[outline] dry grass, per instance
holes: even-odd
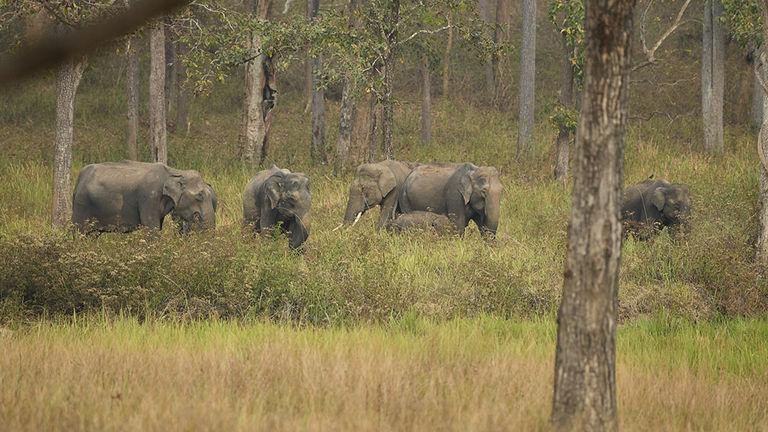
[[[439,324],[412,318],[384,325],[303,329],[275,324],[211,321],[192,324],[153,322],[85,320],[75,324],[42,323],[0,336],[4,348],[0,360],[0,422],[4,430],[540,430],[546,429],[552,381],[553,323],[549,321],[516,322],[489,318],[450,321]],[[620,330],[618,378],[620,413],[623,430],[768,430],[768,374],[761,360],[767,355],[768,327],[765,322],[744,321],[725,324],[667,326],[652,322],[639,322]],[[750,354],[744,353],[742,343],[757,343]]]

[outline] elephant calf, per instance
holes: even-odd
[[[455,227],[451,221],[447,216],[427,211],[416,211],[408,213],[402,214],[391,220],[385,226],[386,229],[393,232],[401,232],[411,230],[433,231],[441,235],[452,234],[456,233]]]
[[[211,186],[203,181],[202,176],[196,171],[183,171],[174,169],[160,163],[146,163],[131,161],[92,164],[84,167],[78,177],[74,191],[72,220],[82,233],[111,231],[130,232],[141,226],[161,230],[165,216],[170,213],[174,220],[180,223],[181,233],[215,227],[216,195]]]
[[[644,239],[665,227],[676,227],[687,224],[690,213],[690,195],[688,187],[682,184],[673,184],[661,179],[657,180],[649,179],[626,188],[623,196],[622,209],[622,218],[625,234],[632,234]]]
[[[289,247],[293,249],[297,248],[305,242],[309,235],[309,217],[311,205],[311,197],[309,179],[304,173],[293,173],[286,169],[281,169],[273,165],[270,169],[261,171],[254,176],[246,186],[243,195],[243,211],[245,224],[253,226],[256,232],[270,231],[276,228],[290,235]]]

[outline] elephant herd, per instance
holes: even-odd
[[[440,234],[462,234],[472,220],[485,238],[494,238],[499,225],[502,187],[497,168],[466,163],[445,163],[423,164],[387,160],[359,165],[351,186],[342,224],[338,227],[354,225],[365,212],[379,206],[381,210],[376,227],[395,232],[417,229],[431,230]],[[197,171],[173,169],[163,164],[123,161],[87,165],[81,172],[76,183],[73,201],[73,223],[82,233],[129,232],[143,226],[153,229],[162,229],[164,219],[169,214],[182,233],[216,227],[217,198],[214,190]],[[256,174],[245,186],[243,194],[243,221],[256,232],[270,232],[277,230],[288,235],[290,248],[299,248],[309,237],[310,213],[312,201],[309,176],[273,166]],[[684,225],[690,213],[690,196],[687,186],[649,179],[625,189],[622,206],[622,218],[626,233],[632,233],[642,238],[665,227]]]

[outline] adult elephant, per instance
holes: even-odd
[[[416,211],[427,211],[446,215],[454,225],[457,233],[462,235],[470,220],[474,221],[483,235],[490,237],[495,236],[499,223],[501,194],[502,188],[498,172],[494,167],[479,167],[469,163],[458,165],[425,165],[414,168],[405,180],[398,201],[398,209],[404,213]]]
[[[355,178],[350,186],[348,200],[342,225],[352,225],[368,210],[377,206],[381,206],[381,213],[376,226],[378,230],[395,217],[397,200],[402,184],[415,165],[413,163],[389,160],[376,163],[366,163],[357,167]]]
[[[130,232],[142,226],[154,229],[162,229],[164,218],[170,213],[173,219],[178,222],[182,233],[215,227],[216,195],[212,187],[204,181],[199,172],[191,170],[177,170],[160,163],[146,163],[131,161],[123,161],[86,165],[79,174],[74,193],[72,222],[84,233],[113,231],[120,232]]]
[[[305,242],[309,235],[309,222],[311,203],[311,197],[309,179],[304,173],[294,173],[286,169],[281,169],[273,165],[270,169],[261,171],[254,176],[246,186],[243,195],[243,206],[244,222],[252,226],[256,232],[268,231],[278,229],[290,235],[289,247],[293,249],[297,248]]]
[[[631,186],[625,189],[622,202],[622,219],[626,233],[632,233],[643,238],[666,227],[675,227],[686,224],[690,215],[691,207],[689,188],[685,185],[671,183],[662,179],[648,179],[640,183]]]

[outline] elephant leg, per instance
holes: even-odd
[[[466,227],[468,223],[468,219],[466,215],[462,213],[457,214],[455,213],[450,213],[448,216],[449,219],[453,224],[456,230],[456,232],[459,236],[463,236]]]
[[[397,201],[397,198],[399,194],[399,190],[395,188],[382,200],[381,207],[381,211],[379,219],[375,229],[379,230],[384,227],[387,223],[395,218],[395,213]]]
[[[258,224],[258,232],[265,232],[270,234],[274,230],[277,223],[277,216],[275,212],[269,205],[269,203],[263,203],[260,214],[260,218]]]

